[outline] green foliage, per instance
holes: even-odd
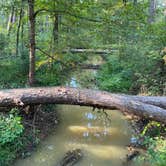
[[[2,146],[0,146],[0,153],[1,151],[0,156],[0,165],[3,166],[9,166],[10,165],[12,160],[14,160],[16,156],[15,157],[16,154],[12,152],[14,151],[11,151],[11,148]]]
[[[21,117],[16,116],[12,114],[8,114],[10,115],[7,117],[1,116],[0,119],[0,144],[3,145],[7,143],[11,143],[12,142],[17,138],[18,138],[23,131],[23,127],[21,123]]]
[[[21,55],[21,59],[18,60],[18,69],[21,74],[22,75],[23,75],[22,79],[24,79],[24,76],[26,76],[28,72],[29,68],[29,60],[28,51],[29,50],[26,49],[22,50]]]
[[[2,55],[4,53],[4,49],[5,49],[7,45],[7,41],[6,36],[2,33],[0,33],[0,54]]]
[[[13,88],[25,86],[25,85],[27,81],[27,76],[24,72],[23,74],[23,70],[21,66],[22,61],[16,58],[11,61],[12,60],[5,60],[1,61],[0,68],[1,68],[0,73],[0,88]],[[26,66],[23,67],[26,68]]]
[[[18,116],[17,111],[16,109],[12,109],[9,115],[0,115],[0,153],[0,165],[7,166],[5,165],[10,165],[11,161],[16,158],[18,152],[22,147],[23,145],[21,137],[24,129],[22,124],[21,123],[21,118],[22,117]]]
[[[165,166],[166,160],[166,141],[164,137],[166,133],[166,130],[165,125],[158,122],[152,121],[150,121],[144,128],[144,129],[141,134],[141,138],[145,139],[144,140],[142,143],[143,146],[147,149],[145,153],[138,157],[135,162],[140,166],[144,165],[146,163],[150,164],[152,166]]]
[[[104,66],[103,64],[102,70],[99,72],[97,77],[99,88],[105,90],[115,92],[125,92],[129,91],[129,90],[131,86],[131,80],[132,74],[131,70],[126,68],[121,64],[119,63],[119,59],[115,57],[111,57],[107,62]]]
[[[94,49],[98,48],[114,50],[111,54],[106,56],[107,58],[102,68],[98,73],[96,77],[97,81],[97,86],[101,89],[114,92],[133,93],[137,94],[142,93],[150,95],[161,95],[165,93],[166,71],[166,66],[163,59],[165,55],[162,51],[166,45],[166,26],[165,17],[162,12],[164,7],[157,7],[155,23],[148,24],[149,12],[149,0],[137,1],[137,5],[133,5],[133,1],[129,1],[125,7],[122,0],[82,0],[78,1],[68,0],[58,0],[54,1],[46,0],[35,0],[35,11],[46,9],[38,13],[36,20],[36,31],[35,35],[36,41],[36,78],[38,86],[47,86],[62,85],[71,76],[70,72],[77,68],[81,63],[97,63],[97,58],[92,59],[93,55],[89,54],[83,54],[61,53],[62,50],[70,48],[87,48]],[[23,87],[27,86],[27,80],[29,65],[29,28],[27,8],[27,1],[23,1],[23,15],[19,32],[18,54],[16,58],[16,39],[19,21],[19,14],[22,4],[20,0],[1,0],[0,3],[0,59],[0,88],[10,88]],[[22,142],[24,138],[22,138],[23,130],[20,117],[13,113],[7,116],[1,116],[0,121],[0,165],[7,165],[15,158],[18,151],[24,146]],[[165,145],[162,139],[157,140],[152,138],[161,135],[161,125],[155,122],[151,122],[145,128],[142,135],[147,137],[148,157],[155,166],[164,164],[165,158]],[[59,11],[58,38],[56,44],[53,40],[53,31],[55,11]],[[92,76],[85,72],[83,77],[78,84],[92,88],[96,87],[91,84]],[[32,134],[27,138],[25,138],[25,142],[35,142]],[[11,23],[9,18],[12,13],[12,9],[14,9],[14,17]],[[156,149],[158,141],[163,145],[160,150]],[[6,27],[11,24],[10,32],[7,32]],[[41,48],[44,52],[38,49]],[[157,161],[157,154],[159,158]]]
[[[146,137],[144,143],[147,147],[147,151],[145,155],[141,155],[136,161],[136,163],[140,166],[144,165],[146,162],[150,164],[152,166],[165,166],[166,160],[166,140],[164,138],[160,137],[156,137],[154,138],[150,137]]]
[[[120,6],[114,11],[115,15],[112,17],[111,21],[104,25],[102,33],[104,35],[104,39],[110,44],[112,43],[112,50],[114,45],[116,46],[117,52],[113,52],[108,58],[107,64],[103,68],[99,75],[98,79],[99,87],[102,89],[118,92],[125,92],[129,91],[136,94],[141,93],[152,95],[164,94],[164,85],[166,78],[164,74],[166,71],[166,67],[164,64],[163,56],[161,52],[164,48],[166,44],[165,35],[166,31],[165,30],[166,23],[163,18],[157,19],[159,20],[152,24],[147,23],[148,16],[147,12],[149,7],[147,2],[143,3],[138,3],[136,7],[129,3],[126,7]],[[108,67],[114,65],[121,68],[124,68],[118,71],[120,72],[116,72],[111,68]],[[114,55],[117,59],[114,63]],[[128,79],[124,78],[125,74]],[[113,61],[113,64],[110,62]]]
[[[117,92],[123,92],[142,93],[146,93],[150,95],[164,93],[164,83],[166,79],[164,75],[165,69],[162,64],[163,56],[160,51],[166,46],[165,34],[165,23],[163,13],[163,7],[158,7],[156,11],[156,22],[149,25],[147,21],[149,16],[148,10],[149,6],[149,1],[138,1],[136,6],[130,0],[125,7],[121,0],[103,1],[87,0],[89,1],[67,1],[63,0],[59,1],[39,0],[35,0],[35,10],[45,9],[49,11],[39,12],[36,18],[36,47],[42,49],[45,53],[36,48],[36,77],[38,85],[45,86],[58,85],[63,84],[71,69],[86,61],[92,55],[86,54],[75,54],[69,53],[65,54],[59,53],[63,50],[69,48],[100,48],[113,49],[114,44],[118,53],[113,53],[113,55],[109,55],[108,64],[104,65],[98,76],[98,84],[100,89]],[[20,58],[14,59],[16,52],[16,35],[19,17],[19,12],[22,5],[20,0],[8,0],[0,3],[2,7],[0,11],[0,16],[3,23],[0,27],[0,52],[2,57],[10,56],[9,60],[2,60],[0,75],[3,75],[0,79],[1,88],[9,88],[26,86],[27,81],[29,60],[28,59],[29,28],[28,23],[28,16],[26,12],[26,8],[27,2],[24,2],[23,7],[24,13],[20,29],[19,52]],[[54,15],[54,10],[60,11],[58,31],[58,42],[54,44],[53,37]],[[16,18],[11,24],[11,30],[8,35],[6,29],[11,12],[12,6],[14,6]],[[113,66],[110,70],[109,66]],[[50,56],[54,57],[51,60]]]
[[[144,129],[141,134],[143,136],[154,137],[158,136],[157,137],[164,132],[165,132],[165,130],[164,125],[161,125],[161,123],[153,121],[151,122],[149,122],[144,128]]]
[[[53,86],[60,85],[63,79],[64,79],[63,76],[65,75],[62,75],[62,71],[64,71],[61,64],[59,63],[54,62],[50,62],[46,61],[46,63],[42,64],[38,69],[36,72],[37,79],[39,87],[40,86]]]

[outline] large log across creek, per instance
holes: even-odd
[[[103,91],[87,89],[83,89],[66,87],[42,87],[44,88],[38,87],[40,88],[30,88],[16,89],[12,89],[0,90],[0,107],[9,107],[22,106],[38,104],[67,104],[85,106],[90,106],[100,108],[113,109],[117,109],[121,111],[130,113],[146,118],[157,121],[162,122],[166,124],[166,96],[161,97],[153,96],[154,97],[138,96],[133,96],[121,94],[114,94]]]

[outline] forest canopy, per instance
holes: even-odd
[[[123,92],[157,94],[165,94],[165,50],[166,41],[165,20],[165,4],[163,0],[158,1],[152,0],[148,1],[136,0],[125,1],[119,0],[106,1],[94,0],[81,0],[75,1],[71,0],[67,1],[63,0],[59,1],[45,0],[2,0],[0,3],[1,8],[0,13],[1,20],[0,29],[0,42],[1,76],[0,80],[1,84],[1,88],[20,87],[36,84],[41,86],[45,85],[60,85],[66,77],[65,72],[80,66],[80,64],[89,60],[95,54],[84,52],[80,54],[71,52],[70,49],[96,49],[109,50],[110,53],[101,55],[106,59],[106,63],[102,66],[96,78],[96,82],[100,89],[117,92]]]

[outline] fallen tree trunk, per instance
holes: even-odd
[[[74,49],[76,48],[72,48],[70,49],[66,49],[61,52],[64,53],[69,53],[67,52],[76,53],[85,53],[100,54],[108,54],[112,53],[112,50],[106,49],[85,49],[79,48],[81,49],[78,48]]]
[[[85,106],[90,106],[100,108],[114,109],[118,109],[124,112],[128,112],[142,117],[147,118],[165,123],[166,123],[166,111],[165,107],[166,103],[166,97],[148,97],[134,96],[115,94],[110,93],[102,91],[93,90],[87,89],[83,89],[64,87],[50,87],[45,88],[28,88],[22,89],[0,90],[0,107],[16,106],[20,106],[36,104],[67,104]]]
[[[101,67],[101,65],[95,64],[97,65],[93,64],[80,64],[81,69],[86,69],[99,70]]]
[[[162,96],[156,96],[158,97],[150,96],[134,96],[124,95],[127,97],[131,99],[132,100],[133,100],[149,104],[153,105],[166,109],[166,97]]]

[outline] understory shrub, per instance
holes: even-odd
[[[24,130],[24,128],[21,122],[21,117],[17,114],[17,110],[16,109],[12,109],[10,113],[11,114],[6,115],[2,114],[0,116],[0,152],[0,166],[5,166],[10,165],[10,162],[17,157],[17,153],[22,147],[23,145],[22,139],[22,135]]]
[[[128,92],[131,86],[132,82],[132,71],[128,68],[124,68],[124,67],[120,62],[119,64],[119,59],[115,57],[111,57],[107,62],[107,63],[103,65],[102,69],[99,72],[97,76],[97,83],[100,89],[109,91],[114,92]]]
[[[143,145],[147,150],[146,149],[146,153],[144,153],[136,159],[136,162],[138,165],[139,166],[145,165],[145,163],[148,163],[148,165],[153,166],[165,166],[166,160],[166,139],[165,141],[166,130],[165,125],[158,122],[152,121],[145,126],[143,132],[142,130],[141,137],[143,137],[144,138]]]

